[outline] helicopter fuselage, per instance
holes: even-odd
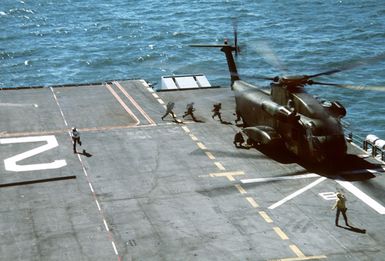
[[[232,46],[226,42],[222,45],[191,45],[197,47],[208,47],[219,48],[225,54],[231,79],[231,88],[235,92],[236,112],[243,120],[244,126],[242,130],[248,137],[249,141],[255,144],[275,145],[282,144],[291,152],[306,161],[319,163],[329,159],[335,159],[346,155],[347,146],[340,120],[346,113],[345,109],[339,102],[329,102],[323,103],[305,91],[304,86],[315,83],[311,78],[341,71],[335,70],[309,76],[304,75],[277,77],[272,78],[270,94],[258,87],[241,80],[239,76],[232,52],[238,52],[238,45]]]
[[[236,111],[242,118],[245,126],[244,131],[254,144],[264,144],[266,145],[279,143],[284,144],[287,149],[299,157],[308,161],[317,162],[321,162],[327,159],[339,157],[346,154],[346,144],[342,127],[339,120],[342,115],[336,115],[332,116],[322,104],[312,96],[304,91],[303,87],[293,87],[283,86],[277,83],[271,84],[271,92],[270,94],[253,85],[240,80],[235,80],[232,86],[235,93]]]

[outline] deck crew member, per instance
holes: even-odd
[[[346,226],[349,226],[346,214],[347,209],[346,206],[346,200],[345,196],[341,193],[337,193],[337,199],[335,203],[332,208],[333,209],[337,208],[336,213],[335,225],[339,227],[338,222],[340,213],[342,213],[343,216],[345,221]]]
[[[71,131],[71,136],[73,144],[73,152],[76,153],[77,153],[76,147],[76,143],[78,143],[81,147],[80,135],[76,128],[74,126]]]
[[[173,111],[172,111],[175,105],[175,103],[173,102],[168,102],[168,104],[166,106],[166,111],[165,113],[161,118],[163,121],[165,117],[170,114],[173,118],[176,123],[177,121],[176,117],[175,115]]]
[[[221,123],[223,122],[221,116],[221,111],[220,113],[221,107],[221,103],[216,103],[218,104],[214,104],[213,107],[212,112],[214,112],[214,114],[212,116],[213,120],[215,116],[219,116],[217,117],[219,118]]]
[[[242,121],[242,118],[239,111],[237,109],[236,112],[232,115],[235,115],[237,117],[235,121],[235,125],[236,124],[240,121]]]
[[[183,116],[182,116],[183,118],[189,115],[191,116],[194,121],[198,121],[197,120],[194,115],[193,113],[195,110],[194,106],[194,102],[190,103],[186,105],[186,110]]]
[[[235,134],[234,139],[234,141],[233,142],[236,148],[239,148],[243,147],[243,143],[246,141],[244,139],[241,131],[239,131]]]

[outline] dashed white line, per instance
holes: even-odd
[[[104,225],[109,233],[109,236],[115,253],[118,257],[118,260],[120,260],[120,258],[114,242],[113,239],[112,233],[110,232],[107,224],[104,218],[103,218],[103,214],[100,206],[98,201],[97,200],[96,195],[94,191],[90,181],[86,170],[83,162],[79,154],[77,154],[77,155],[82,167],[82,169],[85,175],[88,182],[90,188],[92,192],[92,195],[97,205],[100,215],[102,216]],[[62,116],[62,118],[67,128],[68,126],[68,124],[65,117],[61,107],[55,94],[52,87],[50,87],[50,89],[53,95],[57,105],[59,109]],[[69,136],[71,136],[71,133],[68,131]]]
[[[68,126],[68,124],[65,117],[60,105],[59,104],[58,100],[55,93],[54,92],[52,87],[50,87],[50,89],[52,93],[57,105],[58,105],[60,113],[61,113],[62,117],[63,120],[66,126],[67,128]]]
[[[111,241],[115,254],[118,255],[117,249],[115,245],[114,241]]]
[[[108,230],[109,232],[109,228],[105,219],[103,219],[103,222],[105,226],[107,232]]]
[[[82,168],[85,175],[86,176],[88,177],[88,174],[84,166],[82,164]],[[79,154],[78,157],[80,158]]]
[[[94,193],[94,190],[91,184],[92,183],[88,183],[90,188],[93,193]]]
[[[95,200],[96,203],[99,211],[101,211],[101,208],[99,204],[98,200]]]

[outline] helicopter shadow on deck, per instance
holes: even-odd
[[[282,164],[289,164],[296,163],[303,167],[307,172],[314,173],[332,179],[342,179],[348,181],[365,181],[377,177],[370,171],[375,170],[381,170],[381,164],[377,164],[371,163],[364,159],[354,154],[348,154],[344,157],[340,159],[334,159],[329,162],[324,162],[321,164],[312,164],[303,161],[289,151],[283,146],[277,145],[279,146],[261,146],[253,147],[256,149],[267,157]]]
[[[286,147],[281,144],[279,144],[275,146],[268,146],[260,145],[251,147],[254,148],[266,156],[266,157],[278,162],[282,164],[289,164],[296,163],[298,162],[298,158],[289,151],[286,148]]]
[[[257,155],[250,153],[246,153],[247,149],[245,148],[238,148],[238,151],[234,151],[216,150],[211,150],[209,151],[219,157],[237,158],[244,159],[258,159],[258,158],[262,159],[266,159],[268,157],[264,155]]]
[[[369,180],[376,177],[370,170],[379,170],[382,164],[377,164],[371,163],[360,157],[356,155],[352,154],[346,154],[343,158],[339,159],[334,159],[329,162],[326,162],[321,165],[313,165],[302,163],[301,165],[309,171],[331,179],[341,179],[347,181],[362,181]]]

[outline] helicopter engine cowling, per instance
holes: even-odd
[[[278,120],[287,121],[297,121],[299,118],[295,111],[290,110],[286,107],[278,104],[272,101],[264,101],[262,104],[262,109],[266,112],[272,116],[277,118]]]
[[[334,117],[339,119],[344,117],[345,115],[346,117],[346,110],[342,104],[337,101],[330,102],[328,101],[324,101],[322,104],[323,107]]]
[[[264,144],[262,145],[270,144],[276,141],[280,141],[281,140],[281,136],[276,132],[274,128],[266,126],[256,126],[252,127],[247,127],[243,129],[243,132],[252,140],[257,144]]]

